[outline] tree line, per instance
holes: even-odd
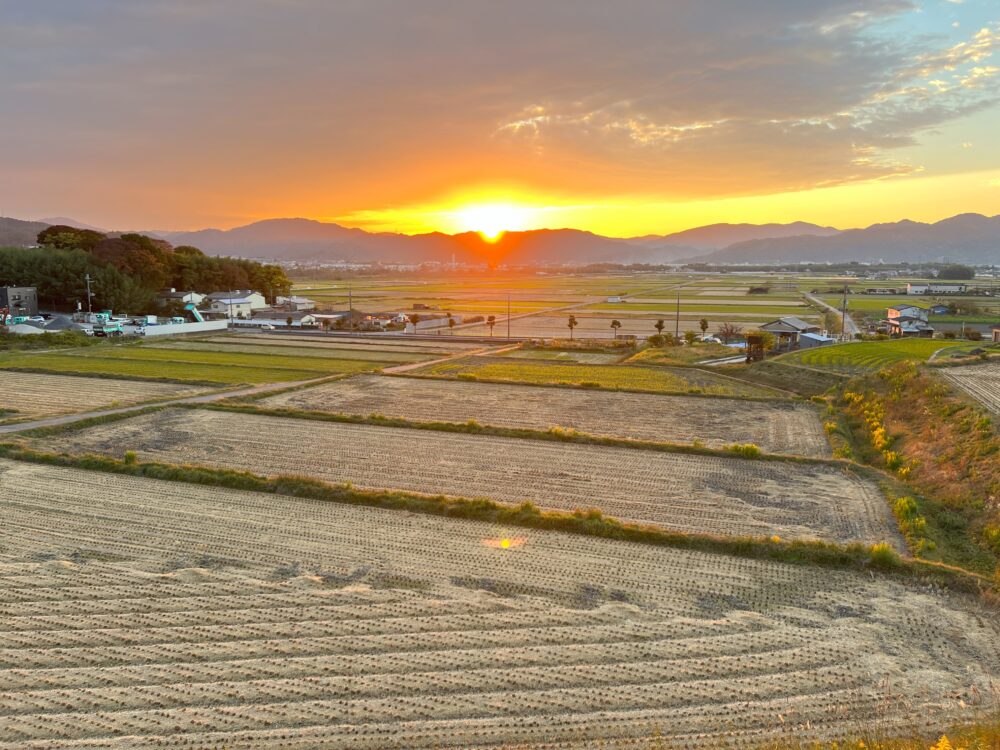
[[[173,247],[165,241],[138,234],[127,234],[111,237],[96,231],[56,225],[39,232],[37,248],[0,248],[0,286],[36,286],[40,306],[46,309],[73,310],[79,302],[86,306],[87,298],[86,276],[90,275],[94,309],[110,309],[132,313],[166,311],[157,301],[160,291],[171,287],[207,293],[240,289],[252,289],[260,292],[272,302],[275,295],[288,295],[292,285],[281,267],[248,260],[207,256],[197,248],[189,246]]]

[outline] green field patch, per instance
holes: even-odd
[[[529,348],[520,348],[501,352],[496,356],[508,358],[589,364],[615,364],[622,358],[623,353],[613,353],[572,350],[560,350]]]
[[[853,342],[822,347],[782,355],[777,361],[789,364],[796,364],[850,374],[875,371],[897,362],[906,361],[924,362],[936,352],[941,351],[940,356],[969,351],[978,345],[972,343],[953,345],[940,340],[909,338],[893,340]]]
[[[571,386],[658,393],[688,393],[755,398],[774,398],[775,391],[743,383],[706,371],[688,367],[680,368],[571,363],[477,356],[456,359],[438,363],[414,371],[414,375],[456,378],[460,379]]]
[[[149,344],[144,349],[166,350],[178,352],[217,352],[223,354],[245,354],[260,355],[281,360],[283,363],[294,358],[297,363],[300,358],[355,360],[366,360],[383,363],[398,363],[415,362],[430,358],[425,354],[367,349],[327,348],[304,346],[289,346],[262,344],[248,344],[235,341],[214,343],[189,341]],[[183,359],[188,360],[187,355],[177,355]]]
[[[739,356],[741,353],[739,349],[713,343],[700,343],[693,345],[658,347],[649,347],[637,353],[625,362],[629,364],[658,365],[669,365],[674,364],[689,365],[705,360]]]

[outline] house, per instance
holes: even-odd
[[[775,349],[780,350],[784,349],[789,350],[798,347],[800,336],[804,333],[818,334],[821,330],[820,326],[808,322],[794,316],[780,318],[760,326],[761,330],[771,333],[777,337],[777,344]]]
[[[941,294],[964,294],[967,290],[967,284],[925,283],[907,283],[907,295],[914,295]]]
[[[621,303],[625,300],[620,296],[611,296],[607,298],[607,303]]]
[[[6,308],[11,316],[18,317],[36,316],[38,313],[37,292],[35,287],[0,287],[0,308]]]
[[[291,318],[291,327],[316,327],[318,323],[316,316],[306,311],[292,311],[273,308],[267,308],[254,311],[250,323],[254,325],[261,325],[288,326]]]
[[[262,294],[249,290],[236,290],[228,292],[217,292],[209,294],[205,299],[208,303],[208,308],[210,312],[225,314],[228,318],[239,318],[250,319],[253,311],[269,308]]]
[[[947,305],[941,304],[934,304],[929,309],[929,313],[932,315],[945,315],[950,313],[950,309]]]
[[[316,307],[316,302],[310,299],[292,295],[294,296],[278,296],[275,300],[275,307],[279,307],[285,309],[300,311],[314,310]]]
[[[927,308],[909,304],[903,304],[894,306],[887,307],[887,317],[890,321],[894,319],[905,317],[927,321],[929,312]]]
[[[163,304],[176,303],[182,305],[190,303],[196,305],[200,305],[206,296],[194,291],[179,291],[175,288],[171,288],[161,293],[157,299]]]
[[[934,330],[928,323],[929,310],[915,305],[904,304],[887,308],[886,330],[890,336],[912,336],[929,338],[933,336]]]

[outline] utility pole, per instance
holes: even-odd
[[[847,333],[846,324],[847,295],[848,287],[845,282],[843,293],[842,304],[842,325],[841,340],[846,340]]]
[[[510,326],[511,308],[510,293],[508,290],[507,295],[507,340],[510,341]]]
[[[352,293],[351,284],[349,280],[348,285],[349,308],[348,312],[349,324],[349,331],[353,333],[353,310]],[[404,331],[405,334],[405,328]]]
[[[679,327],[680,305],[680,293],[678,290],[676,301],[675,328],[675,340],[679,338]]]
[[[86,293],[88,302],[88,313],[92,313],[92,305],[91,278],[88,272],[85,276],[85,280],[87,289]]]

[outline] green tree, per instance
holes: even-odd
[[[706,318],[702,318],[699,322],[699,327],[702,332],[703,336],[707,331],[709,327],[709,323]]]
[[[489,327],[490,331],[490,336],[493,337],[494,327],[496,324],[496,315],[488,315],[486,322]]]
[[[658,319],[653,327],[656,329],[658,335],[662,335],[663,331],[665,327],[665,321],[662,319]]]
[[[937,278],[944,280],[970,280],[975,278],[975,268],[960,264],[950,264],[939,267]]]
[[[622,325],[620,321],[616,319],[611,321],[610,327],[614,330],[614,338],[617,339],[618,330]]]
[[[447,314],[448,326],[452,335],[454,335],[454,329],[456,322],[452,314],[450,312]]]
[[[574,329],[578,324],[577,320],[576,320],[575,316],[571,315],[570,314],[567,325],[569,329],[570,333],[570,340],[573,340],[573,333]]]
[[[416,334],[417,332],[417,325],[422,319],[420,315],[416,313],[408,315],[409,319],[411,324],[412,324],[414,328],[413,333]]]
[[[684,341],[689,345],[693,345],[697,341],[698,335],[693,331],[685,331],[683,335]]]

